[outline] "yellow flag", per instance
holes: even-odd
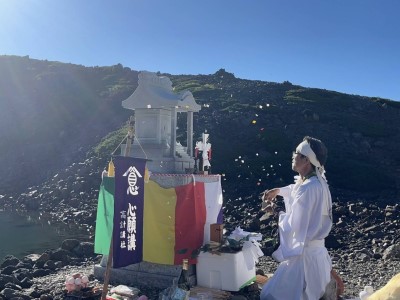
[[[148,183],[149,182],[150,174],[151,176],[150,172],[146,166],[145,171],[144,179],[145,183]]]
[[[108,172],[107,176],[110,177],[115,177],[115,170],[113,161],[111,160],[108,165]]]

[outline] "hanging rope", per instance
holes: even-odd
[[[117,151],[125,140],[127,140],[127,139],[129,135],[129,133],[128,133],[119,144],[116,148],[111,154],[111,156],[114,156],[116,151]]]
[[[136,137],[136,142],[137,140],[138,144],[145,156],[145,159],[148,159],[147,155],[142,146],[138,138],[134,135],[133,139],[134,138],[135,139]]]
[[[128,122],[130,127],[129,131],[116,148],[111,154],[111,156],[115,156],[115,154],[120,147],[124,142],[124,141],[128,141],[129,138],[133,138],[134,141],[136,139],[137,142],[145,157],[145,159],[148,159],[147,153],[144,150],[139,140],[133,132],[132,118],[130,121]],[[128,145],[127,146],[128,148]]]

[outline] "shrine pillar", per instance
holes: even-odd
[[[187,154],[191,157],[193,157],[193,111],[188,111],[187,114]]]

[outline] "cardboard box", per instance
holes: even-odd
[[[236,253],[223,253],[220,255],[212,254],[208,252],[201,252],[198,257],[198,262],[196,266],[197,285],[205,287],[229,291],[237,291],[256,280],[256,271],[254,258],[250,250],[244,250]]]

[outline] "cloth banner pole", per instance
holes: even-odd
[[[107,264],[105,273],[104,278],[103,288],[101,298],[102,300],[106,300],[106,298],[108,291],[108,287],[110,276],[111,268],[113,260],[113,238],[111,237],[110,247]],[[127,156],[130,154],[131,147],[132,141],[134,134],[134,118],[135,117],[131,116],[128,123],[128,133],[126,139],[126,146],[124,155]]]

